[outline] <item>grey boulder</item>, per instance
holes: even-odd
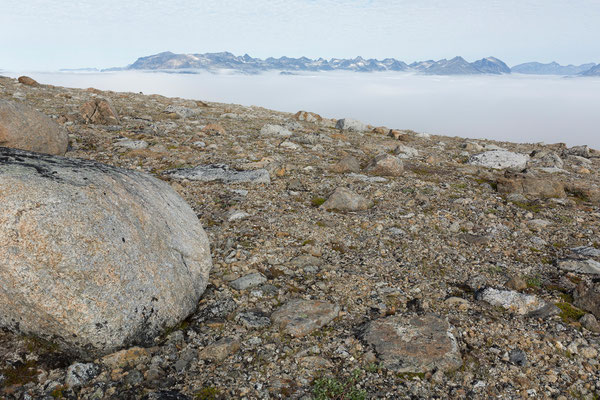
[[[501,150],[497,150],[493,151],[489,151],[475,155],[470,157],[468,163],[472,165],[480,166],[495,169],[505,169],[510,168],[522,170],[526,168],[527,163],[530,159],[528,155]]]
[[[212,265],[208,239],[193,210],[164,182],[145,174],[88,161],[51,156],[0,147],[0,279],[0,325],[23,334],[33,334],[55,342],[64,348],[87,358],[135,344],[147,345],[166,328],[176,325],[194,311],[207,283],[208,275]]]

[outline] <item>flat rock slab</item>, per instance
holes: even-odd
[[[194,311],[208,281],[208,275],[212,265],[208,239],[194,211],[167,183],[146,174],[89,161],[0,148],[0,314],[0,325],[20,333],[40,336],[84,357],[106,354],[133,344],[149,344],[168,327],[176,325]]]
[[[545,302],[537,297],[537,296],[524,294],[514,291],[504,290],[500,290],[493,288],[486,288],[477,294],[477,299],[484,301],[492,305],[502,307],[517,314],[522,315],[528,314],[538,310],[546,306]]]
[[[338,187],[320,207],[321,208],[326,210],[349,211],[357,211],[366,210],[373,206],[373,202],[343,187]]]
[[[266,277],[259,273],[254,273],[241,277],[231,282],[230,286],[237,290],[243,290],[247,289],[251,287],[257,286],[267,281]]]
[[[468,162],[469,164],[496,169],[508,169],[506,168],[524,169],[530,159],[528,155],[516,153],[508,151],[489,151],[471,156]]]
[[[385,368],[402,373],[424,373],[436,369],[447,371],[455,370],[463,364],[457,342],[453,334],[454,328],[444,319],[432,314],[409,317],[401,315],[397,315],[371,322],[366,330],[364,338],[369,344],[373,345]]]
[[[558,260],[557,263],[558,268],[564,271],[586,274],[596,275],[600,275],[600,263],[591,259],[580,260],[576,259],[565,259],[561,260]]]
[[[193,168],[183,168],[165,171],[163,175],[178,179],[185,179],[197,181],[209,182],[218,181],[226,184],[239,183],[270,184],[270,175],[268,171],[264,169],[260,169],[247,171],[239,171],[231,169],[229,166],[222,164],[198,165]]]
[[[287,333],[295,337],[302,337],[326,325],[338,316],[340,310],[339,306],[324,301],[312,300],[293,299],[284,305],[271,315],[272,322],[279,326]]]
[[[600,257],[600,249],[594,248],[596,247],[585,246],[582,246],[578,247],[572,248],[570,249],[573,253],[586,257]]]

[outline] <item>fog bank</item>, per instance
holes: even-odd
[[[299,110],[313,111],[330,118],[354,118],[373,125],[444,135],[518,142],[564,142],[570,145],[588,144],[600,149],[600,78],[571,78],[517,75],[499,76],[430,76],[395,73],[346,73],[342,72],[295,75],[282,75],[274,73],[251,75],[201,73],[197,74],[178,74],[124,71],[105,73],[28,73],[41,83],[72,87],[94,87],[104,90],[139,92],[246,105],[255,105],[282,111],[295,112]],[[8,74],[14,77],[20,74]]]

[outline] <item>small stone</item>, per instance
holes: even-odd
[[[201,360],[206,360],[216,362],[220,362],[226,359],[227,357],[236,352],[240,349],[240,342],[232,338],[224,338],[204,348],[199,352],[198,357]]]
[[[397,157],[387,154],[381,154],[370,161],[368,165],[366,166],[365,171],[371,174],[381,176],[401,176],[404,170],[403,164],[401,160]]]
[[[338,187],[320,207],[321,208],[327,210],[350,211],[359,211],[366,210],[373,206],[373,202],[343,187]]]
[[[272,321],[287,333],[292,336],[297,337],[302,337],[326,325],[338,316],[340,310],[339,306],[324,301],[295,299],[288,302],[271,315]]]
[[[504,286],[509,289],[520,291],[525,289],[528,287],[526,282],[521,278],[517,276],[514,276],[507,281]]]
[[[259,273],[253,273],[242,277],[235,280],[230,283],[230,286],[237,290],[243,290],[247,289],[251,287],[258,286],[267,281],[266,277]]]
[[[251,215],[243,211],[235,210],[231,212],[228,217],[228,221],[231,222],[242,220],[247,218]]]
[[[591,359],[593,359],[597,357],[598,356],[598,352],[595,348],[588,346],[589,347],[584,347],[580,349],[579,350],[579,354],[580,354],[586,358]]]

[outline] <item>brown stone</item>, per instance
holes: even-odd
[[[198,357],[201,360],[206,360],[215,362],[219,362],[223,361],[232,354],[236,352],[240,349],[240,342],[234,339],[230,338],[224,338],[204,348],[199,352]]]
[[[359,211],[366,210],[373,206],[373,202],[343,187],[337,187],[324,204],[319,207],[326,210],[349,211]]]
[[[324,301],[295,299],[290,301],[281,307],[275,312],[271,316],[273,322],[290,335],[296,337],[302,337],[326,325],[338,316],[340,310],[339,306]]]
[[[390,131],[391,130],[385,127],[377,127],[372,130],[372,133],[384,135],[388,134]]]
[[[365,334],[365,340],[374,347],[385,368],[402,373],[424,373],[437,369],[442,370],[443,372],[455,370],[463,364],[457,342],[453,334],[453,328],[447,321],[432,314],[425,315],[409,317],[401,315],[397,315],[374,321],[369,324]]]
[[[582,309],[592,313],[596,318],[600,318],[600,282],[590,283],[586,283],[582,281],[577,287],[574,292],[573,295],[574,300],[573,304],[578,307]]]
[[[39,83],[33,79],[27,76],[21,76],[18,78],[18,82],[25,85],[30,86],[36,87],[39,86]]]
[[[526,282],[521,278],[517,276],[514,276],[507,281],[504,286],[509,289],[520,291],[525,289],[528,287]]]
[[[67,150],[68,144],[68,135],[60,126],[47,116],[24,104],[0,100],[0,146],[13,148],[55,155],[64,155]]]
[[[518,174],[514,175],[510,174],[500,178],[497,181],[497,188],[499,193],[507,195],[516,193],[535,198],[562,198],[566,197],[565,186],[563,182],[546,177],[542,178],[525,176]]]
[[[370,161],[365,170],[367,172],[374,175],[385,176],[401,176],[404,170],[403,163],[399,158],[392,155],[386,154],[381,154]]]
[[[209,135],[226,135],[226,131],[221,124],[212,123],[207,125],[202,129],[202,133]]]
[[[330,168],[332,172],[337,173],[347,173],[351,172],[356,173],[360,172],[360,164],[358,160],[353,156],[346,156],[337,163]]]
[[[80,112],[83,119],[86,124],[111,125],[119,125],[119,120],[117,114],[108,100],[102,99],[95,99],[83,104],[80,108]]]
[[[133,347],[128,349],[122,350],[108,355],[101,358],[101,363],[113,369],[119,368],[134,367],[149,360],[150,354],[148,350],[140,347]]]

